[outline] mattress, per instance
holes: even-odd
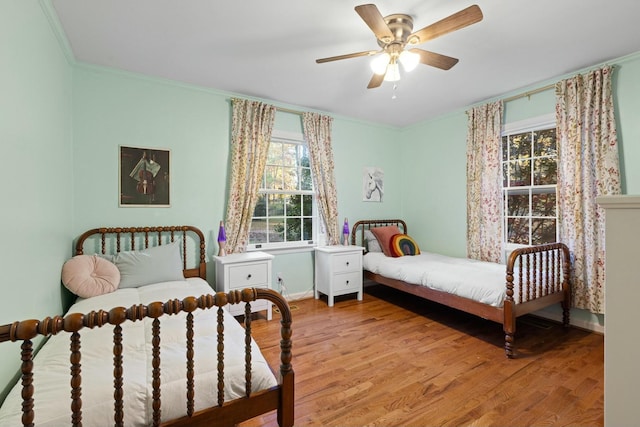
[[[98,329],[81,331],[82,369],[82,416],[84,426],[97,426],[113,424],[113,368],[113,327],[109,325]],[[70,425],[70,395],[69,334],[63,333],[50,338],[34,359],[34,393],[35,425],[48,427]],[[151,319],[123,323],[124,423],[128,426],[147,426],[152,424],[152,374]],[[161,317],[161,380],[162,420],[169,420],[186,415],[186,345],[185,312],[178,315]],[[191,278],[184,281],[167,282],[135,288],[120,289],[112,293],[86,299],[80,299],[70,308],[69,313],[76,312],[87,313],[93,310],[107,310],[119,306],[129,307],[133,305],[211,294],[213,290],[204,279]],[[216,327],[217,307],[194,312],[195,330],[194,342],[195,384],[195,411],[212,406],[217,402],[217,336]],[[243,396],[245,391],[244,328],[224,309],[225,382],[225,401]],[[252,391],[263,390],[277,385],[277,381],[255,342],[252,342]],[[21,387],[19,382],[8,396],[0,410],[0,426],[21,426]]]
[[[363,258],[363,268],[373,273],[390,278],[452,294],[496,307],[501,308],[506,295],[506,265],[463,258],[452,257],[426,252],[414,256],[388,257],[379,252],[369,252]]]

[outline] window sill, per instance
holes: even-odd
[[[278,247],[264,248],[247,248],[246,252],[252,252],[259,251],[269,253],[275,255],[290,254],[297,253],[312,252],[317,245],[308,245],[306,246],[283,247],[277,248]]]

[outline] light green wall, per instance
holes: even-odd
[[[0,141],[2,150],[0,222],[4,227],[0,255],[3,279],[0,283],[3,303],[0,313],[0,325],[25,318],[41,318],[61,313],[64,296],[59,280],[62,263],[71,255],[73,201],[72,197],[71,108],[72,71],[38,2],[34,0],[0,1]],[[19,368],[20,348],[4,343],[0,355],[0,385],[8,384]],[[0,402],[5,394],[4,386],[0,386]]]
[[[466,116],[463,112],[445,116],[431,122],[406,129],[402,135],[403,141],[401,160],[402,165],[403,199],[402,217],[407,221],[409,233],[426,250],[453,256],[466,256]]]
[[[74,121],[74,174],[77,178],[74,189],[75,205],[73,230],[76,235],[89,228],[100,226],[189,223],[200,227],[211,242],[215,242],[218,222],[224,217],[227,193],[227,169],[229,160],[230,120],[230,95],[201,88],[88,66],[77,66],[75,70],[73,107]],[[334,117],[332,137],[340,217],[355,219],[397,215],[401,200],[401,165],[396,161],[399,150],[398,131],[339,117]],[[171,150],[171,208],[118,207],[118,149],[120,145],[140,147],[157,147]],[[278,254],[273,272],[281,272],[291,295],[301,293],[313,286],[312,252],[301,254]],[[379,166],[386,172],[385,186],[387,191],[383,204],[362,202],[362,171],[364,166]],[[274,128],[290,132],[301,131],[300,115],[277,112]],[[215,243],[207,247],[208,256],[217,252]],[[214,277],[210,266],[209,276],[210,283]]]
[[[458,112],[416,125],[402,131],[402,158],[405,165],[403,169],[403,216],[408,221],[410,232],[428,250],[456,256],[466,256],[466,185],[465,181],[466,167],[466,111]],[[613,88],[617,114],[617,128],[620,153],[623,194],[640,194],[640,169],[636,166],[640,161],[640,127],[637,122],[640,111],[640,53],[609,62],[615,66]],[[506,102],[504,108],[504,123],[510,123],[555,112],[555,92],[553,88],[533,95]],[[585,310],[574,309],[571,314],[575,324],[597,328],[604,324],[604,316],[596,316]],[[554,307],[543,310],[542,314],[556,319],[561,319],[560,308]],[[540,88],[570,75],[541,83]],[[514,94],[537,89],[533,87]]]
[[[621,166],[623,194],[640,195],[640,170],[638,166],[640,159],[640,54],[635,54],[619,61],[613,76],[613,80],[616,88],[614,92],[614,99],[617,111],[617,129],[621,152]]]

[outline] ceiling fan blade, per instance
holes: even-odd
[[[432,52],[416,48],[414,48],[409,51],[420,55],[420,63],[431,66],[445,70],[448,70],[454,66],[459,60],[455,58]]]
[[[472,5],[452,15],[413,33],[408,38],[409,43],[414,44],[424,43],[424,42],[428,41],[478,22],[483,19],[483,14],[478,5]]]
[[[374,4],[363,4],[355,7],[355,10],[373,32],[377,39],[389,42],[394,39],[393,33],[392,33],[378,9]]]
[[[382,84],[385,74],[373,74],[373,75],[367,87],[368,89],[375,88],[379,87]]]
[[[318,59],[316,59],[316,63],[322,63],[352,58],[364,56],[370,56],[375,54],[379,52],[377,51],[362,51],[364,52],[360,52],[342,55]]]

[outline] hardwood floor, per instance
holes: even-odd
[[[295,426],[604,426],[604,336],[575,328],[563,329],[561,325],[542,319],[526,317],[519,320],[516,341],[516,359],[506,359],[503,348],[503,334],[501,325],[443,307],[379,285],[366,287],[363,302],[356,301],[355,296],[337,297],[334,307],[328,308],[326,299],[293,301],[293,365],[296,376]],[[277,368],[280,342],[272,340],[279,330],[279,317],[275,312],[272,322],[260,317],[253,321],[254,335],[267,359]],[[274,412],[240,424],[244,427],[261,426],[278,426]]]

